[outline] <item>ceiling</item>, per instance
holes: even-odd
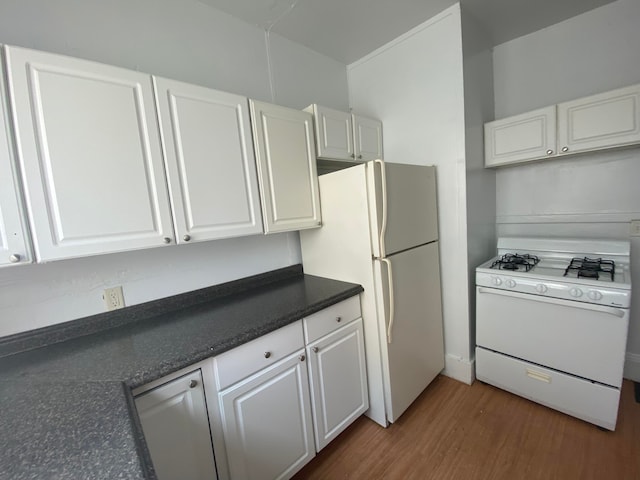
[[[456,3],[456,0],[197,0],[250,23],[278,34],[328,56],[344,64],[350,64]],[[592,9],[610,3],[615,0],[460,0],[462,8],[478,20],[485,28],[496,45],[554,24]]]

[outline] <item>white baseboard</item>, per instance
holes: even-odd
[[[640,383],[640,354],[626,353],[626,359],[624,369],[624,378],[626,378]]]
[[[470,385],[475,381],[475,359],[470,360],[466,360],[455,355],[447,354],[445,357],[445,367],[441,374]]]

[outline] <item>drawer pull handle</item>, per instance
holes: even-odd
[[[340,323],[342,320],[341,316],[337,316],[339,317],[336,317],[336,322]]]
[[[526,371],[526,375],[531,378],[540,381],[551,384],[552,377],[549,375],[527,368]]]
[[[271,357],[271,352],[267,351],[265,352],[264,353],[264,357],[268,359],[269,358]]]
[[[306,355],[299,355],[299,357],[298,357],[301,362],[304,362],[306,357],[304,356]]]
[[[198,384],[197,380],[191,380],[189,384],[190,389],[191,388],[195,388]]]
[[[317,346],[314,346],[312,349],[313,352],[316,353],[320,350],[319,349]]]

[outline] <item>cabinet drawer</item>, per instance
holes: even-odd
[[[218,389],[221,390],[262,369],[271,365],[295,351],[304,347],[301,321],[297,321],[222,354],[214,358],[214,370]]]
[[[476,352],[476,378],[480,380],[570,415],[611,430],[615,429],[620,391],[615,388],[598,384],[576,377],[477,347]]]
[[[337,329],[351,321],[361,316],[359,295],[357,295],[318,312],[303,319],[304,325],[304,333],[305,343],[308,344]]]

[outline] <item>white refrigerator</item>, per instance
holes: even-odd
[[[364,322],[370,407],[366,414],[376,422],[385,427],[400,416],[444,367],[444,353],[438,239],[435,167],[395,164],[376,160],[321,176],[319,182],[323,224],[321,228],[300,232],[304,273],[362,284],[365,290],[361,297],[362,318]]]

